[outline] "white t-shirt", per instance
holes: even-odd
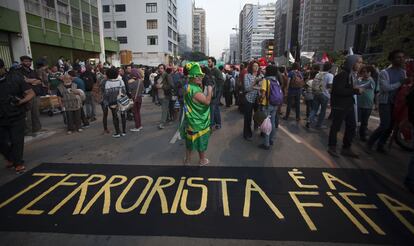
[[[329,99],[330,97],[330,93],[328,89],[328,85],[330,87],[333,83],[333,78],[334,78],[333,74],[329,73],[326,73],[324,76],[322,81],[323,85],[322,90],[324,95],[328,97]]]

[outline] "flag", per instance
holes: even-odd
[[[352,47],[350,47],[349,50],[348,55],[354,55],[354,53]]]
[[[294,63],[295,61],[295,60],[292,54],[289,52],[289,62]]]
[[[322,63],[329,62],[329,59],[325,51],[322,56],[322,60],[321,61]]]

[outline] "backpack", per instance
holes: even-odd
[[[88,92],[93,90],[94,82],[94,80],[91,74],[87,73],[83,73],[83,75],[82,73],[80,77],[84,82],[85,86],[85,90],[88,91]]]
[[[319,72],[315,77],[312,82],[312,93],[316,95],[319,95],[323,93],[323,80],[327,72]]]
[[[277,80],[270,79],[269,82],[268,84],[267,82],[267,87],[268,101],[270,105],[274,106],[278,106],[282,104],[283,102],[283,93],[281,89],[280,84]],[[270,89],[269,87],[270,85]]]
[[[303,88],[305,84],[304,81],[303,77],[298,73],[300,72],[293,71],[294,75],[295,76],[291,79],[290,83],[290,87],[293,88]]]

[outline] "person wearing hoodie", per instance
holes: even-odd
[[[393,117],[392,119],[395,98],[398,90],[404,82],[406,76],[406,72],[403,68],[404,64],[404,55],[403,51],[399,50],[394,50],[389,53],[388,59],[392,64],[392,66],[388,68],[381,71],[378,79],[380,91],[378,96],[379,106],[380,126],[374,131],[367,142],[366,150],[369,154],[373,146],[377,141],[377,151],[381,153],[386,153],[384,147],[392,131],[393,127]]]
[[[119,94],[126,95],[126,90],[124,82],[118,72],[117,68],[111,68],[106,71],[106,74],[108,79],[105,84],[105,88],[103,97],[105,102],[107,103],[112,114],[113,122],[116,132],[111,137],[118,138],[122,136],[126,136],[126,111],[120,111],[117,101]],[[119,120],[118,113],[119,111],[121,115],[122,127],[122,134],[119,126]]]
[[[143,73],[140,69],[134,68],[131,69],[130,78],[132,78],[128,80],[128,86],[131,97],[134,103],[133,110],[132,108],[135,123],[135,127],[129,130],[132,132],[138,132],[143,129],[141,122],[141,115],[140,111],[142,103],[142,95],[144,91],[144,88]]]
[[[354,109],[355,100],[354,95],[361,94],[363,89],[357,87],[357,76],[363,61],[361,56],[357,55],[348,55],[344,64],[344,69],[334,77],[331,96],[331,103],[333,119],[329,134],[329,144],[328,153],[335,157],[339,157],[336,149],[337,141],[337,134],[340,130],[343,121],[345,121],[345,131],[343,139],[343,145],[341,153],[342,155],[354,158],[358,158],[358,155],[351,150],[352,141],[356,131],[356,127],[355,108]]]

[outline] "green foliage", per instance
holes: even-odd
[[[342,66],[345,61],[345,51],[329,51],[331,52],[327,52],[328,57],[332,63],[336,64],[338,66]]]
[[[185,52],[182,57],[181,59],[184,60],[192,61],[199,62],[197,61],[207,60],[208,58],[204,53],[200,52]]]
[[[382,47],[383,52],[378,56],[377,60],[376,60],[380,67],[384,67],[390,64],[387,58],[389,52],[395,49],[399,49],[403,50],[408,57],[414,57],[414,14],[408,14],[389,18],[388,20],[386,29],[373,40],[373,45]]]

